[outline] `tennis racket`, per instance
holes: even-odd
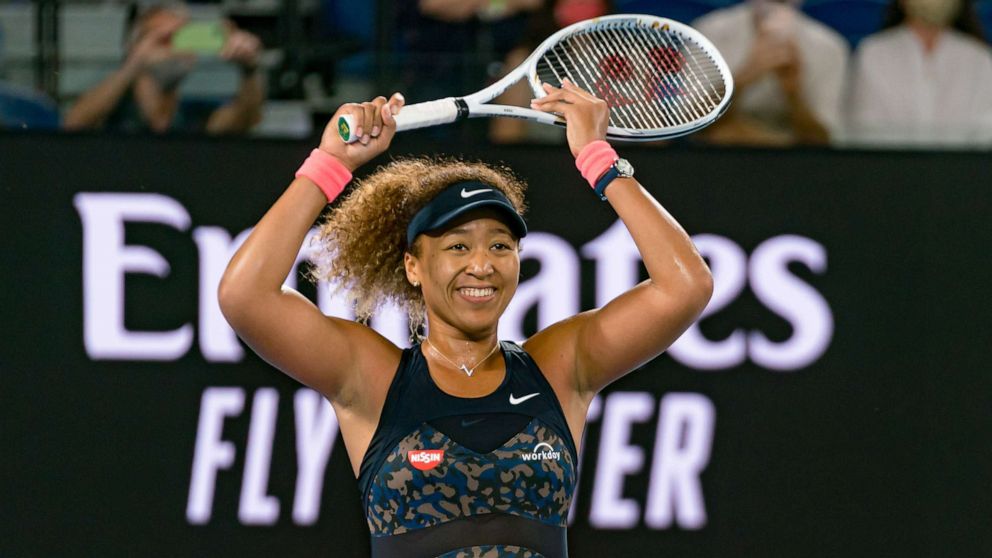
[[[652,16],[624,14],[600,17],[576,23],[560,30],[546,40],[519,66],[494,84],[471,95],[407,105],[395,118],[398,131],[434,126],[474,117],[514,117],[557,126],[565,126],[563,117],[523,107],[487,104],[521,79],[525,79],[538,99],[547,95],[540,84],[545,82],[560,88],[564,78],[607,102],[611,108],[607,137],[615,140],[648,141],[677,137],[696,131],[712,123],[728,108],[733,91],[733,80],[726,62],[710,41],[693,28],[672,20]],[[348,144],[356,140],[352,115],[339,117],[337,125],[340,137]]]

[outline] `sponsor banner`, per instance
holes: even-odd
[[[992,404],[987,345],[979,340],[992,305],[982,294],[992,278],[989,260],[992,168],[983,154],[785,152],[623,147],[643,183],[686,228],[713,271],[716,293],[700,319],[663,355],[615,384],[592,401],[580,459],[580,484],[570,515],[570,554],[575,557],[662,554],[703,556],[982,555],[992,552],[992,538],[982,526],[992,512],[988,408]],[[332,408],[319,395],[275,371],[240,343],[219,312],[215,292],[226,263],[311,149],[304,143],[81,136],[0,135],[0,186],[5,194],[4,330],[0,366],[4,459],[0,555],[367,556],[367,535],[357,487]],[[519,340],[565,317],[603,304],[647,278],[634,244],[614,212],[587,190],[565,148],[470,149],[421,142],[415,135],[400,137],[394,154],[444,152],[508,164],[531,184],[520,288],[500,324],[501,338]],[[354,317],[345,301],[294,272],[286,280],[331,316]],[[405,318],[389,308],[370,324],[398,345],[408,345]],[[413,468],[428,471],[445,459],[443,450],[427,448],[406,455]],[[536,442],[520,459],[558,461],[563,449]],[[297,256],[301,273],[310,254],[307,243]],[[521,404],[536,394],[518,393],[510,401]]]

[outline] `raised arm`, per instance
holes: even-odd
[[[605,306],[552,326],[528,341],[527,348],[543,366],[565,375],[566,386],[586,402],[598,391],[616,379],[659,355],[687,329],[703,310],[712,293],[712,279],[707,266],[678,222],[634,178],[617,178],[605,190],[609,202],[628,229],[646,266],[649,279],[616,298]],[[563,114],[567,122],[567,136],[571,152],[576,156],[592,142],[604,139],[610,111],[606,103],[567,81],[561,90],[546,85],[549,95],[535,102],[534,108]]]
[[[262,45],[257,36],[230,25],[230,30],[220,54],[221,58],[237,65],[241,70],[241,80],[236,96],[229,102],[217,109],[210,117],[206,125],[206,131],[211,134],[223,134],[244,133],[249,131],[260,122],[265,98],[265,91],[262,79],[258,70]]]
[[[310,178],[300,177],[295,180],[258,223],[232,259],[222,279],[218,293],[221,309],[230,324],[246,343],[269,363],[335,401],[345,403],[361,395],[361,372],[378,366],[397,365],[400,350],[368,327],[352,322],[324,316],[316,306],[297,292],[283,286],[307,233],[327,203],[327,197]],[[392,115],[403,105],[403,97],[397,94],[388,103],[382,96],[369,103],[344,105],[339,109],[325,130],[319,149],[334,157],[351,172],[387,148],[395,132],[395,124]],[[350,113],[364,130],[362,141],[347,145],[338,138],[336,127],[337,116]]]
[[[68,112],[64,120],[64,127],[69,130],[84,130],[97,128],[103,125],[107,118],[115,109],[138,77],[149,65],[173,56],[169,42],[172,35],[182,22],[178,20],[175,24],[149,30],[136,42],[122,65],[98,84],[82,94]]]

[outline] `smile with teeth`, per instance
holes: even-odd
[[[488,287],[486,288],[460,288],[459,292],[469,297],[479,298],[486,297],[493,295],[496,288]]]

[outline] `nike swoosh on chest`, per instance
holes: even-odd
[[[516,397],[512,394],[510,394],[509,399],[509,403],[512,405],[518,405],[541,394],[539,393],[539,391],[534,393],[528,394],[520,397]]]

